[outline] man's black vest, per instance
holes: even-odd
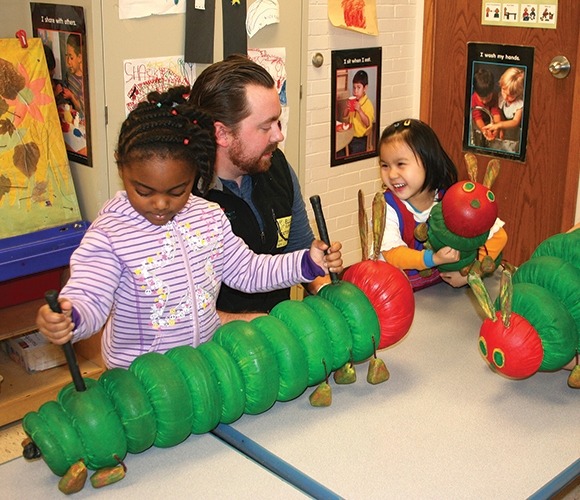
[[[206,198],[217,203],[222,207],[232,226],[234,233],[243,239],[254,252],[260,254],[276,254],[283,253],[289,236],[294,196],[292,180],[287,161],[280,150],[275,150],[272,159],[272,164],[268,172],[252,176],[253,187],[252,200],[262,218],[264,229],[262,230],[250,206],[224,186],[222,191],[214,189],[210,190]],[[248,294],[235,290],[222,283],[217,302],[217,309],[228,312],[268,312],[278,303],[289,298],[290,288],[262,293]]]

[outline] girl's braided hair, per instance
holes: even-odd
[[[115,156],[118,168],[122,168],[127,164],[141,161],[152,157],[167,158],[188,162],[192,168],[197,170],[193,193],[202,196],[206,194],[213,179],[216,149],[213,119],[190,104],[185,104],[189,91],[188,86],[179,86],[162,93],[152,91],[147,97],[147,101],[139,103],[122,124]]]

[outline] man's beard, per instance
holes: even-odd
[[[244,146],[238,136],[236,135],[232,144],[230,147],[229,156],[231,162],[241,171],[250,175],[267,172],[271,165],[271,156],[264,157],[264,154],[273,152],[277,148],[277,144],[271,145],[258,156],[251,157],[246,155]]]

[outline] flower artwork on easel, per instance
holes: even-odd
[[[42,43],[40,39],[27,39],[0,39],[0,130],[0,210],[3,222],[0,226],[0,238],[15,236],[80,220],[80,212],[72,179]]]

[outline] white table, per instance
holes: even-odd
[[[292,402],[280,403],[261,415],[246,415],[230,426],[342,497],[350,499],[368,498],[523,499],[537,491],[580,457],[580,391],[568,388],[566,381],[569,372],[539,373],[524,381],[512,381],[493,373],[479,356],[477,342],[481,318],[468,288],[457,290],[442,284],[416,293],[416,314],[411,330],[399,344],[380,352],[392,375],[388,381],[375,387],[366,383],[366,363],[357,366],[358,381],[352,385],[338,386],[331,380],[334,401],[329,408],[313,408],[307,400],[312,388]],[[128,475],[123,481],[97,491],[88,484],[75,498],[99,496],[110,498],[234,498],[238,499],[305,498],[301,492],[216,438],[213,434],[203,434],[169,449],[152,448],[140,455],[127,455]],[[18,459],[0,466],[0,498],[63,498],[57,487],[58,479],[42,461],[31,463]],[[498,285],[494,277],[487,284]]]
[[[580,457],[580,391],[568,387],[566,382],[569,371],[536,374],[527,380],[513,381],[492,372],[480,356],[477,343],[481,319],[469,288],[454,289],[443,283],[416,293],[416,314],[411,330],[399,344],[381,352],[392,377],[386,382],[373,387],[366,382],[366,363],[357,367],[357,383],[338,387],[332,380],[333,402],[329,408],[314,408],[307,403],[312,387],[298,399],[288,403],[277,403],[274,408],[259,416],[245,416],[231,426],[345,498],[462,498],[523,499],[534,493]],[[498,287],[494,276],[485,282]]]
[[[96,498],[138,500],[177,498],[220,499],[229,498],[253,500],[278,498],[291,499],[304,499],[304,495],[298,490],[228,446],[211,434],[191,435],[185,442],[174,447],[163,449],[154,447],[138,455],[128,454],[125,460],[128,469],[126,477],[119,482],[100,489],[94,489],[88,479],[83,490],[70,497],[75,499]],[[6,500],[51,498],[60,499],[66,498],[58,489],[59,477],[53,474],[43,461],[27,462],[22,457],[0,466],[0,498]]]

